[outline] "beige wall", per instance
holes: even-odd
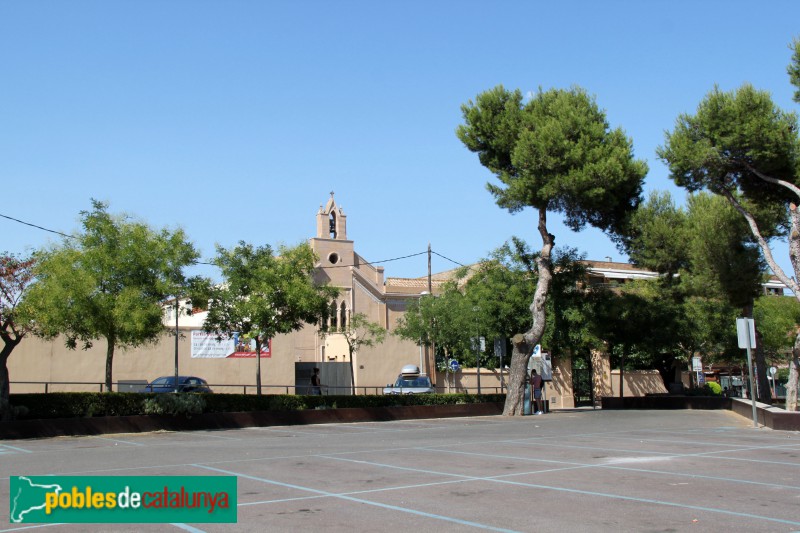
[[[659,372],[655,370],[639,370],[635,371],[625,371],[623,377],[623,397],[639,397],[647,395],[645,394],[663,393],[667,392],[662,378]],[[619,397],[619,369],[611,370],[611,379],[612,397]]]
[[[419,365],[419,347],[412,343],[401,339],[391,334],[387,334],[384,342],[372,347],[365,347],[355,356],[354,361],[356,372],[356,385],[360,387],[385,386],[389,383],[394,383],[402,367],[409,364]]]
[[[86,382],[98,385],[49,385],[49,391],[89,391],[100,390],[99,384],[105,382],[105,362],[106,342],[100,339],[90,350],[68,350],[61,340],[49,342],[32,337],[23,340],[9,359],[9,370],[13,393],[44,392],[44,385],[20,384],[24,381],[47,382]],[[246,384],[248,393],[255,392],[256,358],[191,358],[190,331],[183,329],[179,344],[179,372],[184,375],[195,375],[206,379],[217,392],[243,392]],[[404,364],[419,364],[419,348],[414,344],[388,334],[385,342],[372,348],[363,348],[353,361],[356,366],[356,384],[360,387],[382,387],[393,381]],[[269,393],[286,393],[286,386],[294,386],[295,374],[294,363],[303,360],[302,354],[314,349],[314,329],[309,327],[290,335],[282,335],[273,340],[271,358],[261,358],[262,384]],[[129,350],[116,350],[113,367],[113,381],[145,380],[149,382],[158,377],[174,373],[174,336],[165,333],[158,344]],[[326,337],[329,346],[338,345],[343,354],[348,353],[341,334]]]

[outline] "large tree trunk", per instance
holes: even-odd
[[[527,377],[527,364],[533,349],[541,340],[545,329],[546,321],[545,306],[552,280],[552,263],[551,258],[555,237],[547,231],[546,220],[546,206],[539,209],[538,229],[542,239],[542,249],[536,260],[538,275],[537,284],[533,301],[530,307],[533,323],[532,327],[523,337],[520,342],[514,341],[514,349],[512,353],[511,370],[509,377],[509,387],[504,410],[504,415],[521,415],[524,398],[524,381]]]
[[[256,380],[257,396],[262,396],[261,367],[261,339],[260,335],[255,336],[256,346],[256,367]]]
[[[10,390],[9,375],[7,365],[8,358],[13,348],[16,344],[11,345],[7,343],[0,352],[0,421],[6,421],[11,420],[12,416],[11,406],[9,400]]]
[[[519,416],[524,414],[524,394],[525,386],[528,380],[527,366],[529,358],[535,345],[530,344],[526,340],[525,335],[519,334],[512,337],[512,356],[507,387],[507,396],[504,408],[503,414],[511,416]]]
[[[21,341],[23,336],[18,334],[14,335],[4,332],[0,337],[3,341],[3,347],[0,351],[0,421],[6,421],[11,420],[13,414],[10,403],[10,382],[7,364],[8,359],[14,349]],[[17,332],[11,327],[12,332]]]
[[[786,402],[786,411],[798,411],[798,379],[800,376],[800,334],[798,334],[795,341],[790,362],[789,363],[789,377],[787,385]]]
[[[110,336],[107,340],[106,367],[105,370],[105,384],[106,392],[112,392],[112,374],[113,360],[115,348],[115,338]]]

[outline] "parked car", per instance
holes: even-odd
[[[415,365],[405,365],[402,369],[394,384],[387,384],[383,391],[384,394],[394,395],[399,394],[414,394],[433,393],[435,392],[430,379],[427,375],[421,374],[419,368]]]
[[[178,381],[177,392],[182,392],[187,393],[191,392],[200,393],[213,393],[205,379],[193,376],[178,376]],[[160,393],[175,392],[175,376],[161,376],[145,386],[142,392],[151,392]]]

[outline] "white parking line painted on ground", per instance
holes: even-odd
[[[0,529],[0,533],[5,533],[9,532],[26,530],[57,526],[65,525],[62,523],[52,523],[48,524],[34,524],[26,526],[20,526],[12,528],[6,529]]]
[[[144,446],[144,444],[136,442],[128,441],[120,439],[110,438],[112,437],[89,436],[88,438],[107,441],[111,442],[124,444],[134,446]]]
[[[705,479],[716,481],[755,485],[779,489],[800,490],[800,486],[786,485],[781,484],[755,481],[744,479],[688,473],[618,466],[613,464],[601,463],[579,463],[575,462],[516,456],[501,454],[492,454],[441,449],[422,448],[426,450],[447,454],[469,455],[484,458],[503,459],[542,463],[551,463],[569,465],[575,465],[575,467],[600,468],[643,473],[647,474],[656,474],[668,476],[683,477],[693,479]],[[518,474],[514,473],[497,476],[491,476],[491,478],[501,478],[528,474],[526,473]],[[663,458],[667,459],[677,459],[683,457],[679,455]],[[549,470],[535,472],[549,472]],[[557,472],[560,469],[552,469]]]
[[[800,526],[800,522],[773,517],[709,507],[690,505],[685,503],[646,498],[641,498],[616,494],[539,484],[514,481],[502,478],[507,476],[484,477],[466,476],[444,472],[398,466],[361,460],[357,461],[330,457],[334,459],[343,460],[380,467],[423,473],[430,475],[441,475],[468,478],[477,481],[481,480],[529,488],[548,490],[618,500],[680,508],[759,520],[796,526]]]
[[[5,450],[9,450],[15,452],[29,453],[33,453],[32,451],[17,447],[9,445],[2,444],[1,446],[0,444],[0,453],[5,453]]]
[[[186,524],[178,523],[171,523],[170,525],[177,527],[186,531],[188,531],[191,533],[205,533],[205,531]]]
[[[444,521],[491,531],[496,531],[508,533],[520,533],[513,530],[502,528],[442,515],[429,513],[408,508],[357,498],[343,494],[333,493],[316,489],[281,482],[221,469],[206,466],[198,464],[193,466],[200,468],[240,477],[268,484],[310,492],[325,496],[354,502],[415,515]]]

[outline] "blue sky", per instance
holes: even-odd
[[[685,193],[673,186],[654,152],[680,112],[691,112],[715,83],[727,91],[747,82],[770,91],[781,108],[798,111],[786,73],[792,37],[800,35],[799,1],[574,1],[570,2],[382,1],[5,1],[0,4],[0,152],[1,214],[67,233],[77,229],[79,212],[90,207],[90,197],[110,202],[110,211],[133,214],[156,227],[183,227],[206,259],[213,256],[215,243],[228,247],[241,240],[257,244],[295,244],[314,235],[316,212],[334,190],[348,217],[348,234],[366,260],[375,261],[424,252],[429,241],[437,253],[463,264],[477,261],[515,234],[539,247],[533,210],[513,215],[497,207],[484,185],[494,178],[455,137],[463,103],[498,84],[527,91],[580,85],[596,96],[613,126],[621,126],[633,140],[636,156],[649,162],[644,192],[669,189],[681,202]],[[570,232],[551,214],[551,228],[559,245],[576,247],[591,259],[625,259],[599,231]],[[52,234],[0,217],[0,249],[21,254],[59,239]],[[385,263],[386,276],[423,276],[427,270],[425,256]],[[456,266],[434,255],[434,272]],[[778,251],[782,266],[788,267],[787,253]]]

